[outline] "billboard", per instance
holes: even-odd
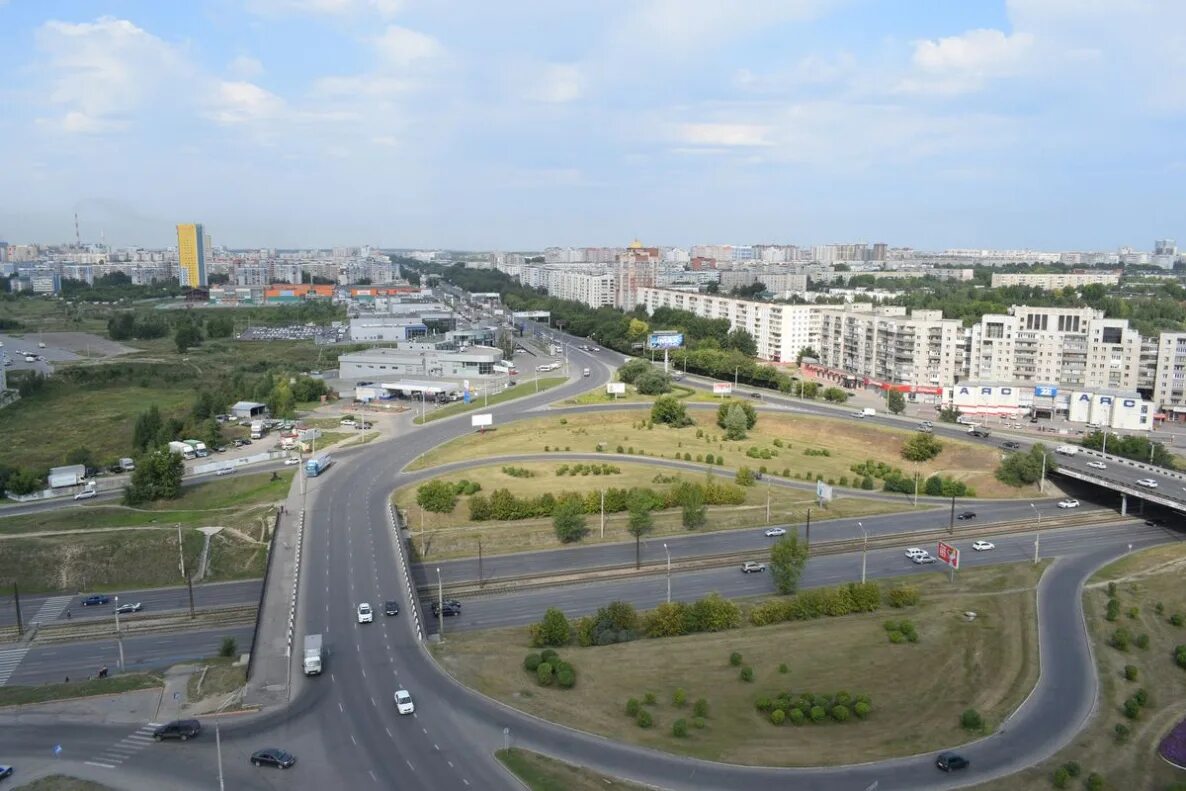
[[[727,382],[714,382],[713,387],[713,395],[727,396],[732,394],[733,388],[732,384]]]
[[[940,561],[948,565],[953,569],[959,569],[959,550],[955,546],[939,541],[937,549],[937,556]]]
[[[683,333],[677,332],[657,332],[650,334],[648,341],[648,348],[652,350],[666,350],[679,348],[683,346],[684,342],[684,337]]]
[[[476,414],[471,416],[471,427],[479,428],[483,428],[491,426],[493,422],[493,416],[489,413],[484,414]]]
[[[626,391],[626,384],[621,382],[611,382],[606,384],[606,392],[610,395],[624,395]]]
[[[826,502],[831,502],[833,498],[833,487],[825,483],[821,478],[816,481],[816,496],[821,503]]]
[[[1053,398],[1057,396],[1059,391],[1057,387],[1052,385],[1036,385],[1034,388],[1034,393],[1035,397],[1046,397]]]

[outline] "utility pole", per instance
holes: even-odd
[[[1042,460],[1041,475],[1039,483],[1039,492],[1044,494],[1044,484],[1046,476],[1046,460],[1047,456],[1045,450],[1043,450]]]
[[[601,538],[604,539],[605,521],[605,491],[603,488],[600,493],[600,526]]]
[[[950,515],[949,526],[949,535],[953,535],[954,531],[955,511],[955,495],[952,496]]]
[[[183,578],[187,576],[186,575],[181,527],[180,523],[176,524],[177,530],[179,551],[179,565],[180,573]]]
[[[663,547],[665,551],[667,560],[666,577],[666,600],[669,605],[671,602],[671,556],[667,544],[664,542]]]
[[[771,521],[771,488],[772,484],[768,482],[766,502],[766,509],[765,522],[768,526]]]
[[[440,568],[436,567],[438,579],[438,632],[440,641],[444,642],[444,623],[445,619],[443,593],[443,585]]]
[[[1103,439],[1102,444],[1101,453],[1106,456],[1106,447],[1108,435],[1108,431],[1107,428],[1104,428],[1103,435]]]
[[[1037,516],[1037,532],[1035,533],[1034,548],[1034,562],[1036,565],[1039,561],[1040,548],[1041,514],[1033,503],[1030,503],[1031,507]]]
[[[115,595],[114,600],[116,605],[115,612],[115,626],[117,642],[119,653],[119,666],[121,673],[124,671],[124,654],[122,642],[122,635],[120,630],[119,607],[119,597]]]
[[[23,638],[23,623],[20,604],[20,597],[18,584],[15,581],[13,585],[14,591],[14,597],[16,620],[17,620],[18,636]]]
[[[917,509],[918,501],[918,485],[919,479],[917,466],[916,464],[914,472],[914,485],[913,506]]]
[[[195,618],[195,609],[193,589],[192,582],[192,578],[188,577],[186,579],[188,591],[189,607],[190,617],[191,619]]]
[[[864,538],[862,552],[861,577],[861,585],[865,584],[866,578],[866,558],[867,552],[868,534],[863,527],[862,523],[858,521],[858,526],[863,534]]]
[[[810,549],[810,537],[811,515],[811,510],[812,509],[808,508],[806,514],[806,540],[807,548]]]
[[[739,370],[739,366],[735,367],[735,374],[734,389],[736,389],[738,384]]]
[[[479,535],[478,540],[478,555],[479,587],[483,587],[483,559],[481,539]]]

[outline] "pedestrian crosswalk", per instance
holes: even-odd
[[[70,596],[56,596],[45,600],[34,616],[32,620],[39,623],[44,624],[49,622],[58,618],[70,603],[74,597]]]
[[[22,647],[0,649],[0,686],[4,686],[12,674],[17,668],[29,649],[27,645]]]
[[[84,761],[85,764],[110,769],[114,769],[153,742],[153,731],[162,724],[153,722],[140,727],[130,734],[101,752],[93,756],[91,760]]]

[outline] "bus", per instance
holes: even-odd
[[[328,454],[321,454],[306,461],[305,470],[307,477],[316,477],[326,470],[332,464],[332,457]]]

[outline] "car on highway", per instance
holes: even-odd
[[[933,428],[933,422],[928,420],[925,420],[920,423],[921,426],[929,427],[927,428]]]
[[[1136,481],[1136,484],[1147,488],[1158,488],[1159,483],[1155,480],[1150,478],[1146,478],[1144,479],[1140,479]]]
[[[438,602],[433,602],[431,607],[433,615],[439,618],[442,614],[446,617],[461,615],[461,603],[453,599],[445,600],[443,606]]]
[[[974,551],[990,551],[995,549],[995,545],[991,542],[983,540],[978,540],[973,542],[972,547]]]
[[[11,776],[13,774],[14,768],[10,765],[0,765],[0,779]]]
[[[1021,445],[1015,441],[1007,441],[1003,442],[1001,448],[1009,450],[1015,450],[1020,449]]]
[[[394,616],[399,614],[399,605],[397,601],[392,600],[385,602],[384,612],[386,616]]]
[[[234,473],[235,469],[229,466],[225,466],[227,467],[222,467],[217,470],[216,475],[219,476],[228,475]]]
[[[110,603],[111,599],[110,597],[104,594],[96,594],[84,598],[81,603],[82,606],[89,606],[104,605]]]
[[[936,562],[935,557],[925,552],[921,555],[917,555],[911,558],[912,562],[916,564],[932,564]]]
[[[933,433],[933,427],[926,425],[919,425],[916,430],[923,433]]]
[[[937,768],[947,772],[965,769],[970,766],[970,761],[964,757],[955,753],[946,752],[941,754],[937,757],[936,764]]]
[[[1104,470],[1107,466],[1105,462],[1098,461],[1087,462],[1086,466],[1090,468]]]
[[[269,747],[258,750],[251,755],[250,761],[255,766],[272,766],[277,768],[286,769],[292,767],[296,761],[296,757],[290,753],[280,748],[274,747]]]
[[[409,692],[401,688],[394,693],[394,701],[398,713],[402,715],[409,714],[413,714],[415,710],[414,703]]]
[[[977,515],[972,511],[964,511],[957,515],[957,520],[965,521],[968,520],[975,519]]]
[[[1062,500],[1058,503],[1058,507],[1063,509],[1067,509],[1076,508],[1080,506],[1080,502],[1076,499],[1069,498]]]
[[[590,350],[593,352],[600,352],[602,348],[598,347],[594,347]]]
[[[779,527],[775,527],[767,529],[763,532],[766,537],[778,537],[786,535],[787,531],[783,528]]]
[[[127,603],[119,605],[114,608],[114,612],[120,614],[129,614],[138,612],[142,610],[142,603],[137,602],[135,603]]]
[[[747,561],[742,564],[741,569],[742,573],[755,573],[764,572],[767,566],[763,563],[755,561]]]
[[[905,554],[908,558],[912,558],[928,554],[926,550],[916,547],[911,547],[906,550]]]
[[[359,604],[357,607],[357,622],[360,624],[373,622],[373,612],[370,604],[365,602]]]
[[[351,418],[344,418],[340,421],[340,425],[346,427],[355,427],[355,420]]]
[[[1147,526],[1158,527],[1166,525],[1166,520],[1162,518],[1155,517],[1147,520],[1143,523]]]
[[[88,489],[76,493],[73,497],[74,500],[78,500],[91,499],[97,497],[97,491],[94,489]]]
[[[194,719],[174,720],[158,727],[153,732],[153,738],[157,741],[162,741],[168,739],[174,739],[185,741],[198,735],[201,730],[200,723]]]
[[[285,459],[284,464],[286,466],[290,466],[299,465],[301,460],[297,457],[292,457]]]

